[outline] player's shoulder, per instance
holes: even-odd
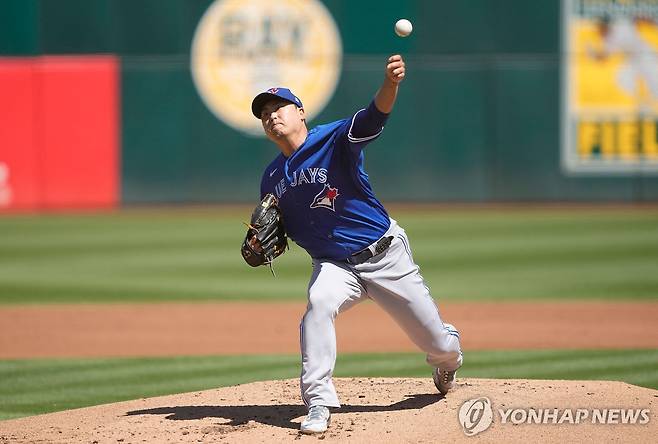
[[[314,128],[310,130],[309,134],[316,132],[327,132],[335,130],[335,129],[345,125],[345,123],[350,121],[351,117],[349,118],[341,119],[331,122],[315,126]]]
[[[309,131],[309,137],[315,137],[322,138],[331,133],[343,130],[348,127],[352,117],[338,120],[332,122],[319,125],[316,126]]]

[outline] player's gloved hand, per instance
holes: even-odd
[[[272,194],[267,194],[255,209],[252,214],[250,224],[241,248],[241,253],[246,262],[251,266],[270,265],[275,258],[283,254],[288,245],[281,212],[278,206],[278,199]]]

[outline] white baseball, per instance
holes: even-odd
[[[398,36],[403,37],[405,37],[411,34],[413,28],[412,24],[409,20],[405,19],[399,19],[395,24],[395,32]]]

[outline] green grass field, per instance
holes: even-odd
[[[277,279],[273,278],[267,268],[252,269],[243,262],[239,250],[249,209],[239,210],[134,210],[102,215],[7,216],[0,218],[0,303],[87,302],[114,302],[119,301],[304,299],[310,265],[307,255],[296,245],[276,262]],[[658,209],[497,209],[405,211],[394,207],[391,213],[409,233],[416,260],[436,299],[456,301],[516,299],[658,299]]]
[[[256,381],[299,377],[299,357],[289,355],[266,356],[187,357],[138,359],[34,360],[0,361],[0,420],[105,403],[169,394],[200,390]],[[643,386],[658,389],[658,350],[624,350],[572,351],[490,351],[468,352],[464,366],[459,373],[459,377],[621,380]],[[430,370],[421,354],[369,354],[365,355],[342,355],[338,358],[336,376],[429,377]]]
[[[0,304],[222,300],[303,300],[310,270],[310,259],[296,245],[276,262],[277,278],[273,278],[266,268],[252,269],[242,261],[239,250],[250,208],[234,209],[139,209],[106,214],[29,215],[4,215],[0,220]],[[449,301],[500,300],[658,300],[658,208],[591,208],[587,209],[517,208],[408,210],[392,207],[391,215],[407,230],[422,272],[436,299]],[[0,419],[10,418],[122,400],[203,389],[267,379],[296,378],[299,374],[299,356],[232,356],[137,359],[0,360]],[[470,377],[620,380],[658,389],[658,350],[555,351],[469,351],[460,376]],[[336,376],[430,376],[421,354],[340,355]]]

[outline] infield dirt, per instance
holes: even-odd
[[[344,406],[334,410],[330,429],[322,435],[309,436],[298,434],[299,425],[306,412],[298,400],[298,380],[260,382],[212,390],[144,399],[73,410],[0,422],[0,443],[144,443],[194,443],[225,442],[229,443],[322,442],[399,443],[470,442],[555,442],[649,442],[658,436],[658,423],[654,417],[658,400],[658,391],[631,385],[622,382],[460,379],[456,388],[445,397],[439,396],[430,379],[353,378],[335,380]],[[511,408],[563,409],[650,409],[650,422],[645,424],[602,424],[584,420],[578,424],[523,424],[502,423],[498,410]],[[485,396],[490,399],[493,410],[493,425],[475,436],[466,436],[459,420],[459,409],[465,401]]]
[[[298,326],[305,309],[305,303],[261,303],[226,303],[96,304],[33,306],[28,305],[0,307],[0,358],[151,356],[251,354],[274,353],[299,354]],[[658,302],[517,302],[442,303],[440,307],[443,319],[456,325],[461,334],[462,345],[465,350],[521,349],[591,349],[658,348]],[[373,303],[363,303],[337,317],[338,348],[341,353],[358,352],[393,352],[418,351],[413,344],[387,314]]]
[[[231,387],[109,404],[0,422],[0,443],[200,443],[219,442],[241,443],[306,442],[412,443],[449,442],[653,442],[657,432],[658,391],[620,382],[458,379],[458,387],[444,398],[439,396],[429,377],[424,379],[356,378],[335,380],[344,407],[333,412],[331,429],[319,436],[299,435],[299,425],[306,412],[299,399],[299,380],[259,382]],[[109,356],[256,353],[298,353],[297,326],[305,307],[301,303],[271,304],[153,304],[10,306],[0,307],[0,358],[60,356]],[[442,316],[462,329],[464,349],[505,349],[658,347],[657,302],[605,303],[601,302],[547,303],[500,303],[441,304]],[[363,304],[341,315],[336,323],[340,351],[407,351],[416,349],[387,315],[373,304]],[[642,424],[503,424],[496,411],[509,408],[560,409],[649,409],[650,423]],[[464,401],[485,396],[491,400],[495,419],[490,428],[475,436],[465,436],[457,414]],[[612,329],[625,334],[610,334]]]

